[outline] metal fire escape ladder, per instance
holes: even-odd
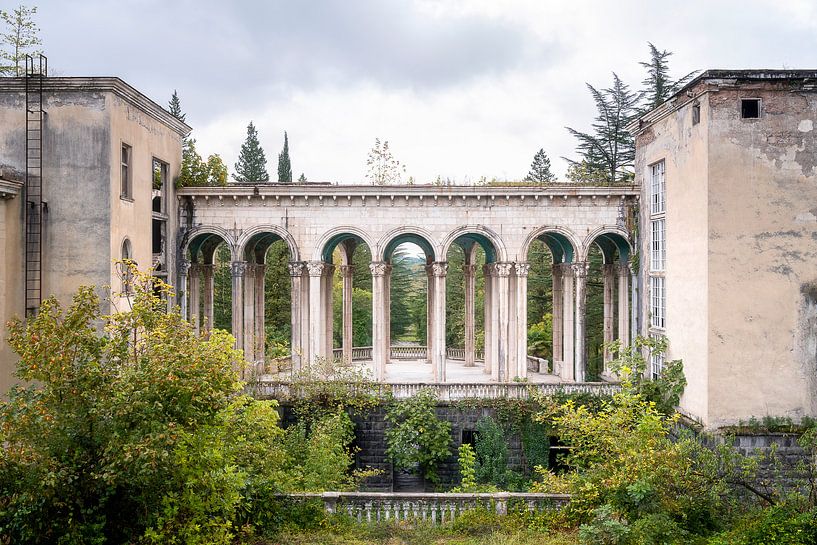
[[[26,175],[25,184],[26,204],[25,223],[26,227],[25,248],[25,298],[26,316],[34,316],[39,309],[42,299],[42,252],[43,214],[47,209],[44,202],[42,189],[43,129],[44,112],[43,105],[43,81],[47,74],[47,58],[41,54],[36,58],[26,54],[25,85],[26,133]]]

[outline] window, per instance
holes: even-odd
[[[665,329],[666,302],[665,283],[665,278],[662,276],[650,276],[650,309],[651,319],[650,324],[652,328]]]
[[[131,154],[132,150],[131,146],[123,143],[121,149],[121,198],[128,199],[132,199],[132,181],[131,177],[132,175],[130,167],[131,163]]]
[[[649,167],[651,168],[651,206],[650,213],[653,215],[665,213],[665,179],[664,175],[665,169],[665,164],[663,160]]]
[[[123,263],[121,271],[122,283],[122,290],[123,294],[128,295],[132,293],[132,275],[128,262],[133,262],[133,257],[131,244],[128,238],[125,238],[122,245],[121,252],[121,258],[124,263]]]
[[[461,444],[467,444],[472,446],[472,447],[476,444],[477,438],[478,433],[474,430],[467,429],[463,429],[461,432]]]
[[[168,164],[158,159],[153,158],[152,169],[153,174],[152,195],[152,211],[158,213],[165,213],[166,207],[166,200],[168,172]]]
[[[665,242],[665,219],[662,217],[651,221],[652,234],[651,239],[651,271],[663,271],[665,267],[666,255]]]
[[[699,103],[695,103],[692,107],[692,125],[696,125],[700,122],[701,108]]]
[[[666,264],[666,204],[665,161],[660,161],[650,166],[650,243],[649,292],[650,330],[651,336],[663,333],[666,327],[666,280],[665,276]]]
[[[665,360],[665,355],[662,353],[650,352],[650,373],[653,380],[659,378],[664,368]],[[652,338],[657,338],[657,335],[651,335]]]
[[[741,99],[741,117],[745,119],[755,119],[760,117],[761,107],[761,100],[756,98],[751,99]]]

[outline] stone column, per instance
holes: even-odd
[[[189,309],[188,312],[188,319],[193,326],[197,335],[201,332],[200,301],[200,283],[202,268],[198,263],[191,263],[187,272],[187,297]]]
[[[630,296],[629,292],[630,268],[627,263],[618,265],[618,339],[623,347],[628,346],[630,342],[629,335],[629,301]]]
[[[231,265],[232,289],[232,329],[232,333],[236,340],[236,348],[244,349],[244,306],[243,302],[244,288],[244,279],[247,268],[247,263],[243,261],[233,261]]]
[[[465,351],[464,362],[465,367],[471,367],[475,366],[475,279],[476,266],[472,264],[468,264],[463,266],[465,290],[464,298],[465,314],[464,325],[465,323],[465,343],[464,347]]]
[[[509,366],[512,360],[509,325],[509,301],[510,297],[509,282],[511,272],[513,268],[513,263],[502,262],[496,264],[496,288],[498,308],[498,321],[494,337],[498,341],[497,362],[493,375],[496,380],[500,382],[507,381],[512,371]]]
[[[427,363],[431,364],[433,360],[433,345],[434,315],[433,311],[434,305],[434,280],[433,269],[431,265],[426,265],[425,269],[427,276],[427,320],[426,327],[427,331],[426,338],[426,345]]]
[[[563,296],[563,265],[554,263],[552,267],[552,359],[554,363],[554,372],[556,368],[556,362],[560,362],[559,365],[563,366],[564,359],[563,352]]]
[[[607,364],[611,359],[611,353],[608,347],[614,338],[614,305],[615,273],[616,265],[612,264],[604,264],[602,268],[603,278],[603,341],[604,345],[603,350],[603,373],[606,377],[608,373]]]
[[[575,327],[575,376],[577,382],[584,382],[586,374],[586,340],[585,336],[586,312],[586,284],[588,263],[584,262],[578,262],[574,264],[574,273],[576,281],[576,295],[575,304],[576,308]]]
[[[516,377],[523,379],[527,377],[527,280],[530,268],[529,263],[515,263],[516,285],[516,304],[515,308],[517,329],[515,335],[516,339],[517,357],[517,366]]]
[[[342,292],[342,336],[343,358],[345,362],[350,363],[352,359],[353,335],[353,279],[354,267],[350,265],[341,265],[340,269],[343,287]]]
[[[254,319],[255,327],[255,346],[254,351],[256,361],[265,362],[265,343],[266,339],[265,320],[265,280],[266,266],[262,264],[255,265],[255,315]]]
[[[574,271],[571,263],[566,263],[561,266],[563,283],[562,292],[563,298],[562,302],[563,350],[563,360],[561,374],[562,379],[566,381],[575,381],[575,361],[574,342],[575,338],[574,319],[575,314],[574,301]]]
[[[384,279],[384,325],[385,329],[384,340],[384,345],[385,363],[388,364],[391,362],[391,280],[392,276],[391,275],[393,268],[390,263],[386,268]]]
[[[484,317],[484,367],[483,372],[487,374],[492,374],[495,363],[493,335],[494,325],[494,305],[493,300],[494,296],[493,283],[493,264],[487,264],[483,266],[484,284],[484,298],[485,302]]]
[[[205,331],[210,331],[214,326],[214,279],[215,265],[211,264],[201,265],[201,270],[203,285],[203,309],[202,326]]]
[[[178,268],[176,301],[179,306],[181,314],[183,319],[190,321],[189,302],[189,273],[192,263],[186,259],[182,259]]]
[[[257,362],[254,351],[255,345],[255,307],[256,299],[255,294],[256,282],[255,278],[256,274],[256,265],[252,263],[247,263],[245,267],[245,273],[243,285],[243,346],[245,359],[250,362]]]
[[[433,322],[434,326],[433,337],[433,341],[434,349],[432,357],[432,363],[434,380],[441,383],[446,381],[446,342],[445,335],[446,313],[446,277],[448,265],[447,262],[435,262],[431,265],[434,278],[434,299]]]
[[[303,300],[303,286],[308,283],[303,282],[303,276],[306,268],[304,262],[291,262],[287,264],[291,282],[291,358],[293,371],[300,371],[304,359],[308,362],[308,344],[304,342],[304,316],[308,317],[308,301]]]
[[[385,276],[390,265],[385,262],[370,262],[370,268],[372,276],[373,292],[373,307],[372,311],[373,321],[372,327],[373,333],[372,350],[373,364],[376,380],[381,381],[385,379],[386,364],[385,339],[387,329],[385,323],[385,306],[386,302],[385,291]]]
[[[310,364],[318,358],[332,357],[326,354],[326,343],[325,308],[323,304],[324,295],[323,290],[323,279],[327,264],[322,261],[308,261],[306,265],[309,278],[309,359],[306,364]]]
[[[333,296],[333,283],[335,266],[330,263],[325,264],[324,273],[322,281],[323,296],[322,305],[323,305],[325,332],[324,340],[326,344],[326,356],[329,360],[334,359],[334,336],[333,321],[334,317]]]

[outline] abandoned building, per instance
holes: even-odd
[[[754,416],[817,416],[817,226],[814,123],[817,119],[817,71],[708,71],[697,78],[673,98],[632,125],[637,143],[635,185],[516,187],[457,186],[237,185],[175,189],[173,182],[180,169],[182,140],[191,128],[117,78],[52,78],[33,68],[25,78],[0,78],[0,237],[4,266],[0,274],[0,319],[34,312],[41,299],[52,293],[65,300],[80,284],[115,285],[119,281],[114,259],[127,257],[152,266],[178,289],[176,301],[197,329],[213,327],[215,248],[227,246],[232,280],[232,331],[249,361],[265,367],[265,256],[272,243],[285,244],[291,287],[291,361],[295,370],[319,358],[341,357],[370,367],[377,379],[411,392],[421,383],[437,384],[450,395],[500,395],[525,384],[604,390],[608,383],[586,384],[586,282],[589,251],[598,247],[604,259],[604,340],[628,342],[636,335],[666,335],[670,340],[669,358],[683,358],[688,385],[680,406],[684,413],[712,428]],[[390,329],[392,258],[397,245],[414,242],[425,255],[428,310],[425,346],[393,345]],[[543,241],[552,257],[553,363],[543,368],[527,356],[528,253],[534,240]],[[373,343],[368,347],[354,346],[352,331],[352,252],[365,245],[371,254]],[[465,346],[445,346],[447,257],[453,247],[465,254]],[[485,351],[475,350],[475,277],[485,281]],[[333,276],[337,267],[341,275],[342,344],[333,344]],[[1,388],[6,389],[15,358],[5,344],[0,350]],[[659,373],[664,361],[655,356],[650,372]],[[485,266],[478,271],[474,255],[484,255]]]

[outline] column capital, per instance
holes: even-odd
[[[179,266],[179,270],[180,276],[184,276],[191,272],[198,274],[199,270],[199,264],[186,259],[182,259]]]
[[[247,262],[243,261],[235,261],[231,263],[231,276],[235,278],[238,277],[242,277],[246,275],[247,269]]]
[[[445,277],[447,273],[448,266],[448,262],[433,262],[431,266],[432,273],[434,277]]]
[[[472,264],[467,264],[462,266],[462,270],[465,276],[474,276],[476,272],[476,265]]]
[[[378,277],[382,277],[391,271],[392,266],[387,262],[370,262],[369,266],[372,276]]]
[[[483,275],[486,277],[490,277],[494,276],[494,267],[492,263],[488,263],[484,265],[483,266]]]
[[[578,262],[570,264],[574,275],[579,279],[583,279],[586,278],[588,271],[589,263],[585,262]]]
[[[306,266],[304,262],[288,262],[287,264],[288,272],[290,277],[301,277],[306,269]]]
[[[517,277],[527,277],[529,273],[530,268],[530,264],[526,262],[516,262],[514,266]]]
[[[339,269],[343,276],[350,276],[354,273],[355,267],[352,265],[341,265],[340,264]]]
[[[624,276],[628,277],[633,274],[633,270],[631,265],[628,261],[628,263],[617,263],[617,272],[619,276]]]
[[[328,264],[323,261],[307,261],[306,266],[309,277],[319,277],[323,275],[326,268]]]
[[[497,262],[493,264],[495,273],[495,276],[502,278],[509,277],[514,266],[514,263],[510,262]]]

